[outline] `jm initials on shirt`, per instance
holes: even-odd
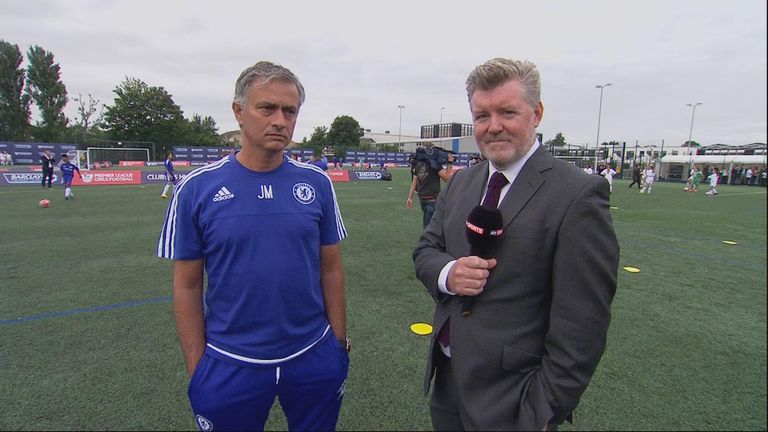
[[[259,199],[273,199],[273,196],[272,185],[260,185],[260,193],[258,196]]]

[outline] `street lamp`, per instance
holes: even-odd
[[[445,107],[441,107],[440,112],[440,124],[442,124],[443,118],[443,110],[447,109]]]
[[[603,85],[596,85],[595,88],[600,88],[600,99],[598,116],[597,131],[596,143],[595,158],[595,170],[597,170],[598,159],[599,139],[600,130],[601,114],[602,106],[603,92],[604,88],[612,85],[611,83],[607,83]]]
[[[694,104],[687,104],[685,105],[692,108],[692,112],[691,123],[689,133],[689,138],[687,143],[689,150],[689,171],[691,168],[693,156],[691,143],[695,112],[698,105],[702,105],[704,103],[698,102]]]
[[[401,136],[402,116],[402,109],[406,107],[403,105],[398,105],[399,111],[399,122],[398,141],[398,147],[402,146],[401,145]]]

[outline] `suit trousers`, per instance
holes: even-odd
[[[430,410],[432,423],[434,431],[463,431],[464,428],[460,418],[458,406],[455,396],[456,395],[450,358],[446,357],[439,348],[436,342],[433,356],[436,368],[430,406]]]

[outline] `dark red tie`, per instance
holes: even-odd
[[[502,173],[498,171],[492,175],[488,184],[487,191],[482,206],[488,208],[497,208],[499,202],[501,190],[508,182],[507,178]],[[448,319],[442,327],[438,336],[439,343],[445,347],[449,347],[450,337],[450,319]]]
[[[508,182],[507,178],[499,170],[492,175],[488,184],[487,192],[482,204],[483,207],[490,208],[497,208],[499,203],[500,194],[502,189]]]

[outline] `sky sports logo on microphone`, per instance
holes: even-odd
[[[484,235],[485,229],[477,226],[468,221],[466,223],[466,227],[470,230],[480,235]],[[503,229],[500,229],[496,230],[490,230],[487,235],[494,237],[501,236],[503,233]]]

